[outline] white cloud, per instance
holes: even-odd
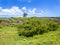
[[[2,8],[3,7],[0,7],[0,11]]]
[[[36,12],[36,8],[31,9],[33,10],[30,9],[29,8],[28,13],[35,14]]]
[[[0,8],[0,15],[18,15],[23,14],[23,12],[20,8],[19,10],[19,7],[13,6],[12,8],[8,9],[4,9]]]
[[[47,12],[45,10],[41,10],[40,12],[35,8],[31,9],[25,8],[27,7],[23,7],[20,9],[19,7],[15,6],[14,6],[9,9],[3,9],[3,7],[0,7],[0,16],[5,16],[3,15],[11,16],[15,16],[13,17],[18,16],[22,16],[25,11],[28,15],[29,16],[40,16],[38,15],[44,16]],[[38,11],[38,12],[37,13],[37,11]]]
[[[27,10],[27,8],[26,7],[22,7],[22,10]]]

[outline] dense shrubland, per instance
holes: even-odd
[[[0,18],[0,28],[2,28],[4,26],[13,27],[17,27],[19,29],[17,29],[19,37],[20,36],[24,36],[28,37],[40,34],[41,35],[48,32],[57,30],[57,29],[59,26],[59,21],[58,21],[60,18],[59,19],[57,18],[42,18],[34,17],[28,18],[25,17],[21,18],[6,18],[5,20],[5,18],[1,20]],[[57,23],[56,21],[57,19]]]
[[[0,18],[0,45],[60,45],[60,18],[41,18],[35,17],[27,18],[29,17],[25,18],[27,17],[19,18],[15,18],[11,17],[13,18]],[[32,36],[33,36],[33,37],[32,38]],[[29,38],[28,39],[28,37],[29,37]]]
[[[20,36],[24,36],[28,37],[40,34],[42,34],[46,33],[50,31],[54,31],[57,30],[58,26],[59,26],[58,23],[51,20],[47,18],[39,18],[33,17],[35,18],[31,17],[33,18],[27,18],[23,19],[23,21],[24,23],[19,25],[18,28],[19,37]]]

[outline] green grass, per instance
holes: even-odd
[[[17,28],[15,27],[5,27],[1,29],[0,30],[0,45],[60,45],[60,29],[59,29],[56,31],[52,32],[52,31],[48,33],[46,33],[42,35],[36,35],[33,37],[27,37],[21,36],[19,37],[17,33]]]

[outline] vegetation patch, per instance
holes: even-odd
[[[47,19],[34,18],[28,18],[30,19],[27,18],[24,22],[24,23],[18,26],[18,32],[19,36],[24,36],[28,37],[40,34],[42,34],[46,33],[50,31],[54,31],[57,30],[58,26],[58,23],[57,23],[53,21],[51,21]]]

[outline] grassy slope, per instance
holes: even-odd
[[[42,35],[37,35],[33,37],[29,37],[29,38],[21,36],[20,38],[17,34],[17,33],[16,29],[18,28],[12,27],[5,27],[2,29],[0,29],[0,45],[60,45],[60,29],[57,30],[57,31],[46,33]],[[3,30],[3,31],[2,32],[2,30]]]

